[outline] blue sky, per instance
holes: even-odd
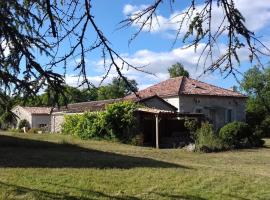
[[[199,54],[194,52],[194,49],[183,49],[184,44],[179,42],[172,48],[172,44],[174,40],[175,26],[171,23],[173,15],[184,10],[190,1],[176,0],[173,11],[168,4],[163,4],[157,12],[158,16],[159,22],[152,31],[144,31],[128,46],[128,39],[138,30],[138,26],[134,25],[128,28],[117,30],[120,21],[124,19],[127,14],[131,14],[139,10],[152,3],[154,1],[140,0],[93,0],[92,10],[95,17],[96,22],[111,43],[112,47],[132,64],[136,66],[146,65],[145,70],[149,71],[155,74],[156,76],[146,74],[132,70],[125,70],[123,71],[128,78],[137,80],[140,88],[144,88],[152,84],[159,82],[168,78],[167,68],[177,62],[181,62],[190,73],[192,78],[198,78],[202,71],[202,66],[196,66],[196,60]],[[236,0],[236,5],[243,14],[246,19],[247,26],[259,36],[266,44],[270,44],[269,30],[270,20],[270,0]],[[98,84],[104,74],[104,68],[101,66],[102,60],[100,51],[96,51],[87,55],[87,74],[89,78],[93,83]],[[199,78],[200,80],[227,88],[238,84],[232,75],[225,79],[218,73],[207,74]],[[74,86],[78,83],[77,72],[73,70],[74,62],[79,58],[75,58],[69,62],[66,78],[67,83]],[[247,61],[248,57],[246,50],[240,52],[241,65],[239,69],[242,73],[252,65]],[[113,69],[105,83],[111,82],[112,77],[118,76]],[[222,12],[217,9],[214,14],[215,19],[218,19]],[[220,39],[220,50],[225,49],[223,42],[226,40]],[[90,39],[95,37],[91,31],[88,32]],[[268,58],[261,59],[264,63],[268,62]],[[68,49],[68,45],[62,47]],[[203,45],[197,48],[203,48]],[[202,6],[199,2],[198,6]]]

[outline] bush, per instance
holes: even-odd
[[[195,141],[196,137],[196,132],[199,127],[199,125],[200,125],[198,120],[196,119],[185,119],[184,124],[185,128],[188,129],[190,138],[193,141]]]
[[[61,130],[63,134],[66,134],[75,135],[76,127],[78,123],[79,119],[79,115],[77,114],[72,115],[74,114],[70,115],[65,115],[64,118],[64,123],[63,123],[61,128],[62,128]]]
[[[82,139],[98,138],[102,138],[106,137],[104,126],[105,128],[105,126],[103,118],[103,112],[98,113],[88,112],[78,116],[78,122],[76,127],[75,128],[74,134]]]
[[[237,121],[230,123],[221,128],[219,132],[219,135],[222,141],[228,148],[233,149],[240,148],[253,147],[257,147],[262,145],[263,143],[258,132],[254,132],[249,126],[247,123],[241,122],[235,122]]]
[[[23,129],[21,128],[26,127],[26,129],[29,129],[30,127],[30,123],[27,121],[29,120],[23,119],[19,121],[18,125],[18,129]]]
[[[135,125],[135,120],[134,111],[136,110],[137,106],[135,103],[127,101],[123,101],[125,102],[119,102],[112,104],[111,104],[106,107],[106,111],[104,113],[104,120],[106,128],[106,129],[110,134],[111,135],[118,139],[122,141],[129,141],[133,136],[129,130],[133,128]]]
[[[265,137],[270,137],[270,116],[267,116],[261,123],[260,127],[261,131],[261,135]]]
[[[129,130],[134,126],[135,122],[134,112],[137,107],[134,103],[128,102],[120,102],[112,104],[107,106],[105,111],[101,112],[88,112],[83,114],[69,115],[64,116],[64,122],[62,126],[62,133],[67,134],[76,135],[82,139],[99,138],[112,139],[116,139],[122,141],[130,141],[134,137]]]
[[[201,128],[199,128],[196,132],[196,136],[195,145],[196,151],[209,152],[221,151],[222,150],[225,148],[223,144],[221,139],[214,133],[212,125],[207,122],[203,123],[202,122]]]

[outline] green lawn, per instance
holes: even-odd
[[[80,199],[84,200],[93,199],[110,199],[121,200],[128,199],[132,200],[143,199],[183,199],[190,200],[219,199],[237,199],[241,200],[270,199],[270,140],[266,140],[266,148],[252,149],[219,153],[204,154],[187,152],[177,149],[166,149],[158,150],[151,148],[140,147],[101,141],[83,141],[66,136],[54,134],[35,135],[25,134],[16,134],[0,133],[0,197],[5,200],[10,199]]]

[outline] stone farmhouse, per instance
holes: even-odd
[[[138,131],[144,134],[146,144],[158,147],[164,143],[179,143],[185,136],[186,129],[185,128],[183,119],[188,118],[206,119],[212,123],[216,129],[217,129],[232,121],[245,121],[245,108],[246,96],[236,91],[222,88],[186,77],[178,77],[169,79],[149,87],[134,94],[118,99],[105,100],[70,104],[66,107],[61,109],[54,109],[51,118],[51,132],[59,132],[64,119],[64,115],[68,115],[76,113],[82,113],[86,111],[92,112],[104,110],[107,105],[115,102],[127,100],[146,105],[145,107],[137,110],[136,115],[139,122],[139,127]]]
[[[231,90],[222,88],[193,79],[180,76],[182,77],[171,78],[155,85],[149,87],[145,89],[138,92],[138,94],[141,98],[145,98],[151,96],[156,95],[160,97],[169,103],[177,108],[177,112],[185,114],[190,113],[202,113],[215,127],[219,128],[223,126],[227,123],[234,121],[245,121],[245,110],[246,96],[236,91]],[[126,97],[126,99],[132,98],[133,95]]]
[[[15,106],[12,110],[16,117],[16,123],[15,121],[16,126],[17,126],[20,120],[26,119],[29,123],[30,128],[41,128],[50,131],[51,127],[51,114],[52,108],[50,107],[31,107]]]
[[[183,132],[185,132],[184,121],[185,118],[196,118],[200,120],[209,120],[214,126],[217,129],[232,121],[245,121],[245,105],[247,97],[239,92],[222,88],[186,77],[176,77],[164,81],[137,92],[137,94],[129,95],[123,98],[97,101],[86,102],[69,104],[65,107],[59,108],[54,108],[51,113],[50,108],[22,107],[18,106],[14,108],[14,112],[20,120],[24,118],[30,121],[31,127],[39,127],[48,126],[51,132],[60,132],[65,115],[79,114],[85,112],[95,112],[104,110],[107,105],[116,102],[127,100],[142,104],[146,107],[138,109],[135,113],[139,122],[139,127],[138,131],[144,134],[146,143],[153,146],[159,147],[165,141],[172,143],[184,136]]]

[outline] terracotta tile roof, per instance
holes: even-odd
[[[226,89],[209,84],[200,81],[185,77],[179,76],[181,77],[171,78],[162,82],[149,87],[145,89],[140,91],[137,93],[140,97],[145,98],[149,96],[158,95],[156,96],[165,97],[176,96],[180,94],[187,95],[196,95],[215,96],[234,97],[245,98],[246,96],[238,92],[233,91],[228,89]],[[132,98],[136,95],[130,95],[124,98],[126,98],[127,99]]]
[[[23,109],[32,114],[50,114],[52,110],[52,108],[50,107],[22,107]]]
[[[180,94],[193,95],[203,95],[216,96],[235,97],[245,98],[246,96],[238,92],[216,86],[209,84],[196,80],[190,78],[184,77],[180,89]]]
[[[141,98],[145,98],[147,97],[156,95],[160,97],[174,96],[178,95],[180,85],[183,77],[176,77],[178,78],[169,79],[155,85],[149,87],[145,89],[138,92],[137,93]],[[133,94],[126,97],[125,97],[126,99],[133,98],[134,98],[135,94],[134,96]]]
[[[66,106],[59,108],[61,109],[56,108],[55,107],[54,112],[60,112],[65,111],[69,113],[77,113],[91,111],[99,111],[104,110],[106,105],[117,102],[122,101],[124,100],[121,98],[118,99],[113,99],[105,100],[93,101],[77,103],[69,104]]]
[[[167,102],[158,96],[156,96],[156,95],[144,98],[138,98],[134,95],[135,96],[130,96],[130,98],[122,98],[105,100],[93,101],[77,103],[69,104],[66,107],[54,108],[53,112],[60,112],[77,113],[85,112],[90,111],[88,112],[96,111],[100,111],[105,109],[106,105],[111,104],[116,102],[125,101],[142,102],[146,101],[149,99],[153,98],[157,98],[159,99],[169,106],[172,107],[173,110],[177,110],[177,108]]]

